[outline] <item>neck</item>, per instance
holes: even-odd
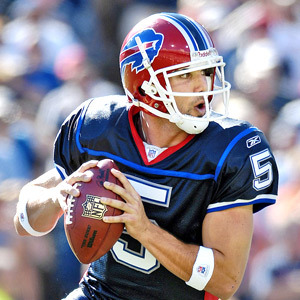
[[[172,123],[168,120],[141,112],[140,115],[140,125],[139,132],[143,140],[149,144],[154,145],[161,148],[174,146],[180,143],[187,138],[188,134],[177,127],[176,124]]]

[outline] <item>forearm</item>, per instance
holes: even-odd
[[[184,281],[188,282],[192,275],[194,265],[196,261],[197,255],[200,255],[204,252],[199,252],[200,246],[198,245],[188,244],[184,243],[169,233],[157,226],[151,223],[147,230],[139,239],[139,240],[165,268]],[[240,268],[236,268],[234,262],[227,256],[215,249],[211,248],[205,248],[213,250],[213,263],[209,266],[211,260],[203,264],[213,269],[213,273],[205,285],[203,289],[208,292],[223,299],[229,299],[235,292],[240,283],[240,279],[242,278],[242,274],[238,274]],[[200,281],[195,288],[199,289],[199,286],[204,283]],[[201,261],[206,260],[206,256],[200,258]],[[243,273],[244,269],[240,271]]]
[[[62,214],[62,211],[59,205],[55,204],[55,200],[53,196],[54,192],[53,188],[49,189],[42,187],[29,184],[24,186],[20,193],[18,206],[17,211],[15,218],[15,226],[19,234],[24,235],[28,234],[24,229],[23,231],[22,226],[20,223],[20,216],[22,203],[26,203],[26,212],[28,217],[28,221],[30,225],[35,231],[42,232],[46,232],[53,228],[56,225],[57,221]]]
[[[56,190],[57,185],[61,182],[61,178],[54,168],[31,182],[27,183],[22,189],[19,196],[19,200],[16,214],[14,218],[14,222],[17,233],[21,235],[30,235],[24,228],[24,215],[32,229],[38,232],[46,232],[54,227],[58,219],[62,214],[62,210],[57,198],[59,194]]]
[[[213,248],[214,254],[214,261],[215,263],[213,276],[206,286],[205,290],[225,300],[230,298],[237,290],[241,284],[247,263],[251,245],[253,226],[253,219],[252,206],[242,206],[226,210],[207,214],[203,224],[203,244],[209,248]]]
[[[150,223],[146,233],[142,234],[139,240],[156,258],[166,268],[175,275],[185,281],[188,281],[191,276],[192,272],[193,265],[195,261],[199,248],[199,246],[190,244],[186,244],[179,240],[175,237],[169,233],[152,223]]]

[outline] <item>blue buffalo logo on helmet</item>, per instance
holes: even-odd
[[[120,55],[120,56],[125,58],[121,60],[120,65],[122,77],[124,73],[126,65],[131,65],[131,71],[136,70],[136,74],[137,73],[145,69],[143,62],[143,58],[136,41],[136,37],[140,37],[151,64],[155,58],[158,54],[162,46],[163,40],[163,34],[157,33],[152,29],[147,29],[141,32],[140,32],[132,37],[124,47]]]

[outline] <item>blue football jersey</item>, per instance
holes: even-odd
[[[247,122],[227,118],[216,122],[211,122],[203,133],[190,136],[180,144],[167,149],[149,163],[143,142],[136,131],[135,122],[138,112],[137,108],[128,104],[125,96],[109,96],[109,97],[90,99],[84,103],[65,120],[56,138],[54,154],[55,165],[63,178],[77,170],[82,163],[92,159],[100,160],[106,158],[113,159],[140,195],[143,201],[146,213],[150,220],[186,243],[202,245],[202,224],[206,214],[238,206],[253,205],[253,211],[256,212],[276,201],[278,181],[278,173],[275,160],[264,134]],[[93,295],[102,294],[114,299],[142,300],[147,299],[170,299],[174,300],[207,299],[206,292],[193,289],[162,266],[150,252],[124,230],[122,236],[107,254],[91,264],[82,282]]]

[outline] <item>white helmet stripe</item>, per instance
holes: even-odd
[[[196,41],[193,36],[185,25],[184,27],[183,24],[180,22],[179,22],[174,18],[169,15],[167,15],[161,14],[160,17],[165,20],[169,22],[175,26],[181,33],[184,37],[191,51],[198,51],[200,50]]]
[[[163,18],[175,26],[182,34],[185,38],[189,46],[191,51],[200,51],[206,49],[213,48],[214,46],[210,36],[209,35],[206,30],[201,27],[197,22],[188,17],[183,15],[173,16],[173,14],[165,14],[163,13],[159,15],[164,17]]]
[[[196,22],[189,18],[185,16],[183,16],[196,30],[201,38],[203,42],[207,47],[207,48],[214,47],[214,46],[210,37],[207,32],[200,27]]]

